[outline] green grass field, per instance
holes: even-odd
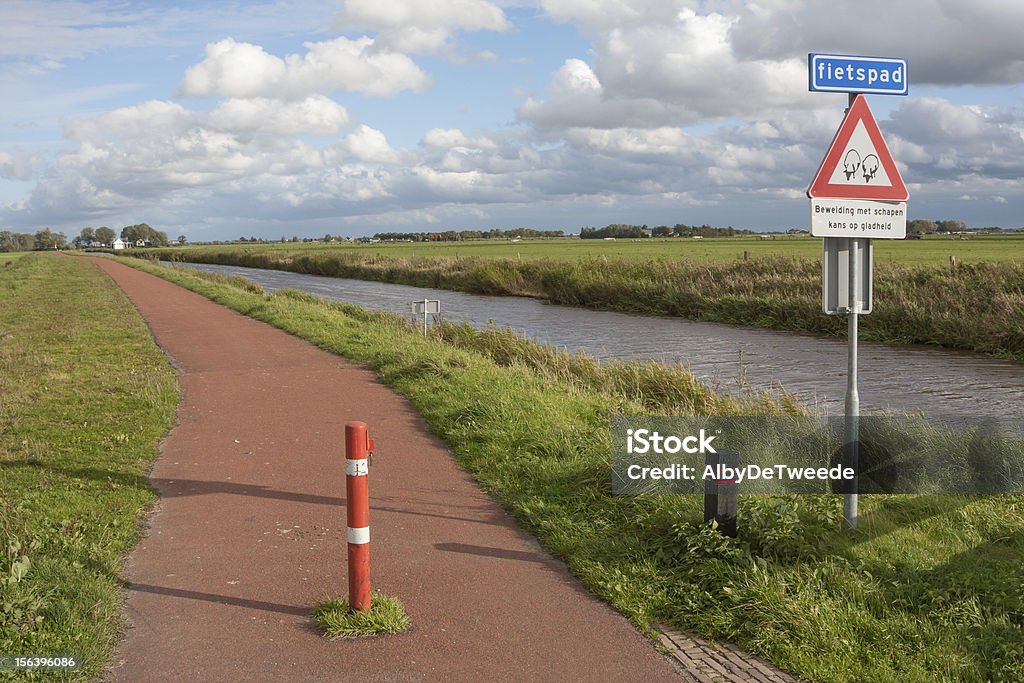
[[[591,590],[642,626],[658,621],[733,641],[814,682],[1024,681],[1024,496],[861,496],[861,526],[857,532],[840,532],[840,496],[740,496],[740,537],[729,540],[701,525],[701,496],[627,496],[610,494],[610,415],[724,414],[792,411],[795,407],[762,397],[745,406],[710,392],[684,370],[651,363],[604,364],[546,349],[507,332],[451,328],[426,339],[397,315],[375,313],[288,289],[270,295],[246,280],[131,261],[135,265],[374,369],[380,379],[407,397],[462,465],[554,554],[562,558]]]
[[[120,289],[96,267],[83,259],[47,254],[14,258],[0,254],[0,655],[84,655],[83,668],[75,672],[0,672],[0,680],[84,680],[100,674],[119,635],[122,622],[120,571],[125,554],[138,538],[143,512],[157,499],[144,476],[160,440],[172,423],[178,396],[174,372],[151,338],[147,327]]]
[[[487,240],[460,242],[354,244],[350,243],[271,243],[263,245],[231,245],[241,249],[325,253],[340,251],[401,257],[420,256],[472,257],[570,260],[597,257],[640,259],[694,259],[720,262],[741,259],[746,251],[751,257],[770,256],[821,258],[822,242],[820,238],[780,235],[775,239],[743,238],[682,238],[619,240],[550,240],[536,239],[514,242],[507,240]],[[920,240],[874,240],[876,259],[905,264],[948,264],[951,255],[961,262],[1000,261],[1024,261],[1024,234],[1003,236],[975,236],[965,240],[956,238],[931,236]],[[225,248],[202,245],[184,248],[190,250]]]

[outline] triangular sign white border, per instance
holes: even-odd
[[[849,108],[807,192],[809,198],[838,198],[891,201],[908,201],[909,193],[868,105],[864,95],[858,94]],[[843,160],[843,155],[849,142],[857,127],[861,121],[875,149],[880,165],[889,179],[890,185],[867,185],[831,183],[830,179]]]

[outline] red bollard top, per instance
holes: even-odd
[[[368,428],[366,422],[356,421],[346,423],[345,431],[346,451],[346,458],[360,460],[365,459],[374,451],[374,441],[368,437]]]

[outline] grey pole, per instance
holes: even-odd
[[[858,316],[861,309],[860,286],[857,275],[861,242],[860,238],[851,238],[849,253],[849,280],[851,309],[848,313],[848,384],[845,405],[844,466],[854,469],[854,477],[847,492],[844,496],[844,528],[856,530],[858,517],[859,449],[859,406],[857,356],[858,328]],[[848,107],[852,107],[857,93],[848,93]]]
[[[844,466],[854,469],[854,479],[849,483],[851,487],[844,496],[844,527],[848,529],[857,529],[858,497],[857,490],[859,466],[858,460],[859,423],[858,364],[857,352],[858,334],[858,317],[861,307],[858,273],[859,251],[862,246],[860,238],[851,238],[849,254],[849,284],[851,295],[851,307],[848,313],[848,380],[845,407]]]

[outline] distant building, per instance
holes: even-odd
[[[125,241],[120,238],[114,239],[113,246],[113,250],[121,250],[125,249],[127,245],[126,245]]]

